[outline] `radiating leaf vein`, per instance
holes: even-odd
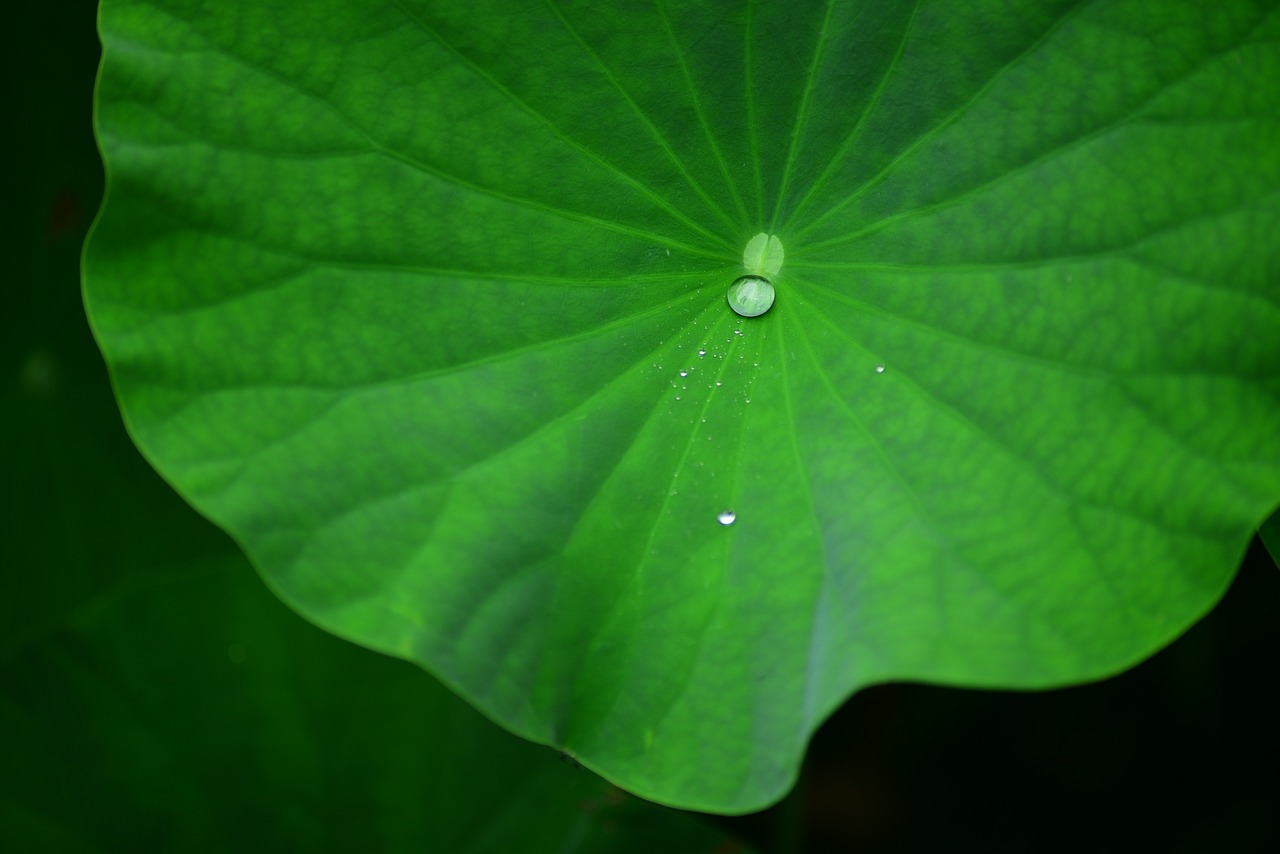
[[[840,164],[854,143],[859,138],[869,119],[873,114],[894,72],[899,65],[920,7],[921,0],[915,0],[912,11],[905,24],[895,51],[881,75],[876,87],[864,105],[854,126],[837,147],[824,168],[810,184],[805,194],[792,209],[783,225],[775,229],[775,233],[786,233],[806,206],[810,203],[816,191],[825,185],[830,175]]]
[[[519,109],[544,126],[564,143],[615,176],[638,192],[671,218],[715,245],[728,245],[724,238],[706,229],[670,204],[666,199],[656,193],[644,182],[638,180],[611,162],[571,137],[544,114],[522,99],[504,85],[485,69],[445,39],[417,15],[407,8],[402,0],[391,0],[411,22],[452,54],[478,77]]]
[[[718,203],[713,200],[690,172],[663,133],[656,127],[646,111],[641,108],[609,67],[586,41],[568,19],[554,0],[543,0],[570,36],[645,128],[653,140],[663,152],[676,172],[705,205],[713,213],[732,231],[736,226]],[[725,240],[724,245],[730,246]]]
[[[1087,0],[1074,6],[1063,15],[1014,57],[1000,67],[967,99],[946,116],[910,143],[875,174],[833,206],[801,228],[792,238],[800,237],[861,198],[866,193],[891,175],[899,165],[953,124],[978,102],[1007,72],[1040,48],[1071,19],[1089,4]]]

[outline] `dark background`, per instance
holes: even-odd
[[[816,735],[796,793],[761,815],[711,820],[764,851],[1103,850],[1217,852],[1280,851],[1280,704],[1275,689],[1280,663],[1280,573],[1256,537],[1235,583],[1217,609],[1168,649],[1123,676],[1098,684],[1039,694],[964,691],[912,685],[879,686],[859,693]],[[102,174],[91,130],[92,86],[98,58],[94,1],[62,0],[11,9],[3,55],[6,117],[3,223],[4,271],[0,379],[3,514],[0,518],[0,678],[0,693],[15,691],[14,661],[78,609],[99,603],[116,581],[111,566],[169,566],[227,548],[227,539],[194,514],[151,472],[127,439],[80,303],[78,251],[101,198]],[[0,732],[0,842],[17,819],[3,793],[54,779],[71,788],[94,775],[71,757],[5,749],[8,733]],[[126,850],[141,837],[130,832],[132,802],[118,802],[110,785],[88,792],[97,811],[87,819],[79,802],[68,798],[66,821],[88,831],[92,850]],[[62,726],[110,731],[107,713],[54,695],[37,699]],[[369,850],[395,850],[389,842],[372,842]]]

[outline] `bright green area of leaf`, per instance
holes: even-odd
[[[138,444],[192,502],[235,536],[282,595],[316,622],[366,645],[420,662],[513,731],[567,748],[625,788],[671,803],[727,812],[760,807],[785,791],[810,733],[854,688],[890,678],[1035,689],[1109,675],[1163,646],[1217,601],[1254,529],[1280,499],[1280,295],[1280,13],[1275,2],[709,3],[159,2],[105,2],[99,127],[110,193],[86,260],[87,302]],[[724,301],[748,240],[763,230],[787,247],[776,306],[758,319],[737,318]]]
[[[784,258],[784,251],[781,243],[776,236],[766,234],[762,232],[753,237],[748,243],[743,254],[744,267],[748,273],[769,277],[773,277],[778,274],[782,266]]]

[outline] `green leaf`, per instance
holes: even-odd
[[[1280,294],[1280,53],[1276,2],[766,3],[205,3],[106,1],[98,128],[109,177],[108,198],[87,253],[88,308],[140,447],[193,504],[233,534],[287,602],[330,631],[422,664],[515,733],[563,747],[630,790],[667,803],[725,812],[759,808],[786,790],[811,731],[855,688],[891,679],[1036,689],[1103,677],[1150,655],[1203,614],[1224,590],[1251,534],[1280,498]],[[763,231],[787,247],[774,308],[740,319],[725,301],[751,238]]]

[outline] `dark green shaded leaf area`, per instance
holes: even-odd
[[[500,730],[417,668],[340,641],[308,625],[275,600],[241,557],[232,555],[118,580],[110,594],[68,614],[63,626],[7,655],[0,665],[4,686],[0,715],[8,767],[24,771],[0,782],[0,838],[17,851],[229,850],[416,851],[713,852],[726,843],[722,835],[675,811],[665,811],[624,794],[590,772]]]
[[[237,539],[283,599],[343,638],[420,663],[511,731],[567,749],[620,786],[662,802],[727,813],[762,807],[787,790],[812,730],[857,687],[893,679],[1038,689],[1108,676],[1161,648],[1211,607],[1230,580],[1251,535],[1280,499],[1280,15],[1275,2],[664,2],[111,2],[103,3],[98,128],[110,184],[85,263],[88,307],[136,440],[169,481]],[[733,315],[724,298],[756,233],[776,234],[786,249],[772,310],[756,319]]]
[[[1259,531],[1259,536],[1267,550],[1279,566],[1280,564],[1280,512],[1277,512],[1264,522]]]

